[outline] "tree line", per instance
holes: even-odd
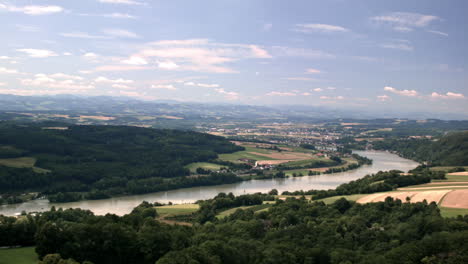
[[[341,198],[328,206],[324,203],[292,198],[277,201],[267,211],[240,210],[222,219],[213,218],[209,222],[197,217],[193,226],[168,225],[155,220],[157,209],[153,204],[144,202],[125,217],[113,215],[97,216],[89,211],[79,209],[55,210],[34,215],[28,215],[17,218],[0,216],[0,246],[35,245],[36,251],[44,263],[84,263],[109,264],[132,263],[183,264],[187,263],[218,264],[285,264],[308,263],[333,264],[348,263],[381,264],[402,263],[445,263],[449,264],[468,263],[468,216],[453,218],[442,218],[435,203],[406,203],[389,197],[383,203],[358,204]],[[199,210],[229,208],[235,205],[256,204],[268,195],[233,196],[224,194],[204,203]]]

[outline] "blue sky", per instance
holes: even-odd
[[[156,1],[133,0],[31,1],[0,1],[0,35],[0,94],[37,95],[64,94],[128,96],[148,100],[169,99],[187,101],[266,105],[277,104],[323,105],[332,107],[437,112],[467,112],[468,108],[468,41],[466,32],[468,28],[468,2],[464,0],[441,1],[421,0],[359,0],[295,1],[273,0],[214,0],[196,1],[184,0]]]

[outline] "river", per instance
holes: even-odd
[[[200,200],[212,198],[221,192],[227,193],[231,192],[236,195],[253,193],[258,192],[267,192],[273,189],[277,189],[280,193],[284,191],[307,190],[315,189],[319,190],[332,189],[343,183],[358,179],[368,174],[396,169],[406,172],[416,167],[418,163],[387,152],[377,151],[354,151],[359,155],[367,157],[373,160],[373,165],[365,165],[355,170],[338,173],[290,178],[280,179],[258,180],[254,180],[231,184],[212,186],[188,188],[148,194],[117,197],[108,199],[98,200],[91,200],[68,203],[55,204],[43,199],[35,200],[20,204],[6,205],[0,206],[0,214],[9,215],[13,215],[24,211],[29,212],[49,210],[53,206],[67,208],[77,208],[88,209],[99,215],[103,215],[109,213],[120,215],[126,214],[143,201],[166,203],[170,202],[177,203],[190,203]]]

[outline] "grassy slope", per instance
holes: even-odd
[[[262,156],[250,153],[247,151],[241,151],[237,152],[229,154],[220,154],[218,159],[233,162],[240,162],[237,160],[245,158],[244,159],[263,160],[272,160],[274,159],[264,156]]]
[[[1,249],[0,250],[0,264],[33,264],[37,263],[38,260],[34,247],[23,247],[23,248]]]
[[[155,207],[157,211],[160,216],[169,216],[190,214],[197,211],[199,209],[199,205],[197,204],[179,204],[175,205],[169,205],[157,207]]]
[[[195,162],[197,163],[192,163],[185,166],[187,168],[193,173],[195,173],[197,168],[201,168],[209,170],[215,171],[219,170],[222,166],[217,164],[205,162]]]
[[[272,205],[273,204],[264,202],[264,203],[260,205],[248,206],[242,206],[233,208],[223,211],[217,215],[215,216],[219,219],[221,219],[228,216],[232,214],[239,209],[245,210],[246,209],[251,209],[256,212],[259,211],[264,210],[272,206]]]
[[[34,171],[38,173],[45,173],[50,171],[48,170],[37,167],[34,166],[36,162],[36,158],[32,157],[22,157],[18,158],[0,159],[0,165],[17,168],[33,168]]]
[[[455,217],[459,215],[468,215],[468,209],[449,208],[446,207],[440,207],[440,212],[443,217]]]

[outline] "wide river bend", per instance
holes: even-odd
[[[44,199],[35,200],[20,204],[6,205],[0,206],[0,214],[12,216],[23,211],[29,212],[49,210],[52,206],[66,208],[77,208],[88,209],[99,215],[110,213],[121,215],[127,214],[135,207],[143,201],[167,203],[167,202],[180,203],[192,203],[198,200],[209,199],[221,192],[227,193],[231,192],[236,195],[253,193],[258,192],[267,192],[273,189],[277,189],[280,193],[284,191],[307,190],[315,189],[319,190],[332,189],[343,183],[361,178],[368,174],[396,169],[406,172],[418,166],[418,163],[387,152],[377,151],[354,151],[359,155],[367,157],[373,160],[373,165],[365,165],[355,170],[338,173],[290,178],[280,179],[258,180],[245,181],[240,183],[201,187],[187,188],[141,195],[124,196],[100,200],[91,200],[67,203],[54,204]]]

